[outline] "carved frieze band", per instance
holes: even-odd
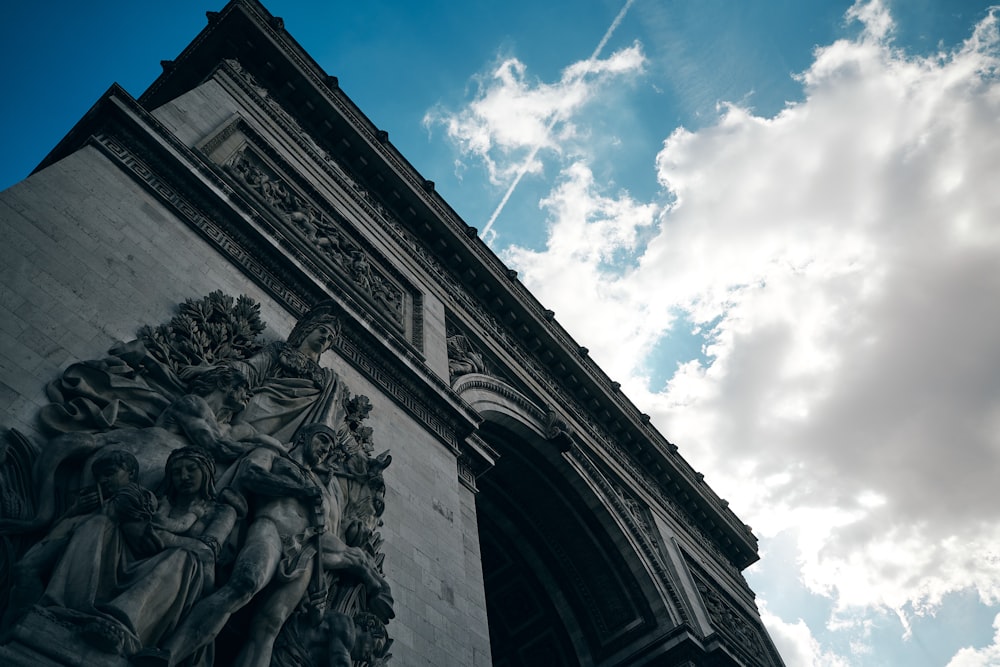
[[[736,653],[747,659],[748,664],[767,666],[780,666],[782,663],[766,634],[760,621],[745,611],[715,584],[692,560],[688,559],[687,563],[703,601],[713,627],[724,639],[725,643]]]
[[[298,145],[301,150],[312,158],[340,188],[347,195],[364,210],[368,217],[384,228],[386,222],[378,217],[388,215],[369,193],[352,180],[336,161],[332,159],[298,123],[255,79],[237,60],[230,59],[223,61],[219,70],[227,75],[219,79],[222,84],[233,82],[242,93],[247,96]],[[411,329],[410,340],[418,349],[422,349],[424,336],[422,310],[422,295],[418,290],[408,289],[404,291],[409,298],[411,315],[409,325]],[[202,147],[203,152],[210,155],[220,143],[239,130],[251,137],[255,136],[255,130],[240,122],[231,123]],[[255,145],[259,150],[268,152],[272,159],[280,160],[265,142],[259,140]],[[347,224],[337,218],[339,226],[334,229],[342,234]],[[353,271],[364,273],[363,261]],[[378,277],[384,282],[391,282],[384,273]],[[322,248],[322,233],[317,233]],[[327,213],[326,222],[330,221],[331,215]],[[364,259],[371,258],[369,252]]]
[[[641,466],[591,414],[589,410],[523,346],[513,332],[485,309],[478,299],[447,269],[373,195],[351,178],[337,160],[319,146],[265,89],[237,61],[227,60],[222,67],[244,93],[256,99],[272,120],[282,126],[304,151],[310,155],[359,207],[369,215],[371,220],[398,240],[402,249],[438,282],[451,302],[452,308],[466,312],[490,337],[491,341],[500,344],[508,354],[517,359],[523,369],[531,378],[540,383],[570,412],[587,427],[588,431],[618,463],[626,467],[640,482],[645,490],[656,497],[673,513],[684,520],[695,539],[720,558],[739,577],[739,571],[730,565],[730,557],[723,552],[714,538],[701,528],[701,521],[688,509],[669,496],[658,481]]]
[[[405,328],[404,293],[372,260],[367,252],[349,238],[343,229],[303,195],[299,194],[245,144],[224,166],[236,176],[241,184],[256,195],[277,217],[287,224],[285,231],[297,232],[296,236],[303,237],[307,247],[313,249],[329,260],[330,265],[370,299],[376,309],[401,330]]]
[[[690,612],[687,605],[678,592],[670,576],[663,547],[652,527],[652,519],[647,508],[620,485],[612,481],[598,467],[578,446],[573,446],[568,453],[574,459],[590,480],[597,488],[618,517],[622,520],[639,546],[645,559],[649,563],[678,613],[682,622],[691,622]]]
[[[269,292],[280,303],[298,317],[309,309],[305,288],[289,289],[289,283],[295,283],[286,276],[279,276],[265,266],[246,247],[247,241],[234,238],[232,229],[226,228],[200,210],[166,181],[118,137],[103,133],[95,137],[95,145],[176,212],[179,217],[209,240],[227,257]],[[436,397],[427,395],[427,390],[415,383],[407,382],[393,369],[393,365],[381,350],[360,343],[362,335],[341,336],[337,349],[340,354],[363,372],[387,394],[391,396],[453,451],[457,452],[460,440],[467,435],[468,427],[460,425],[439,410],[429,407],[436,402]],[[442,381],[438,391],[445,389]]]

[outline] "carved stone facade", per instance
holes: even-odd
[[[0,594],[3,600],[0,663],[15,665],[652,665],[781,665],[741,571],[758,557],[753,535],[529,292],[340,89],[257,0],[235,0],[209,18],[208,25],[137,101],[114,85],[29,178],[0,196],[0,423],[6,430],[0,456]]]

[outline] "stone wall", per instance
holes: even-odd
[[[132,339],[138,326],[169,320],[178,302],[219,290],[234,296],[243,293],[262,303],[262,317],[269,325],[272,339],[285,336],[294,322],[287,312],[277,307],[257,288],[154,198],[96,150],[88,146],[0,194],[0,320],[0,425],[36,434],[35,410],[48,402],[43,390],[70,362],[102,357],[114,342]]]
[[[0,423],[41,441],[34,413],[48,402],[43,388],[72,362],[101,358],[115,342],[133,339],[139,326],[168,321],[181,301],[219,290],[234,296],[244,293],[261,304],[267,339],[284,339],[295,318],[138,183],[94,147],[86,147],[39,172],[0,195],[0,316]],[[395,665],[491,664],[473,493],[459,483],[455,454],[360,373],[328,351],[322,361],[343,375],[353,393],[369,395],[374,407],[368,423],[374,428],[376,451],[391,450],[394,461],[385,473],[387,488],[383,533],[386,557],[384,568],[395,598],[396,619],[390,625]],[[212,116],[199,116],[191,110],[160,110],[160,119],[184,119],[185,139],[193,143],[221,116],[220,105],[204,102],[198,108]],[[443,317],[438,313],[441,344],[443,350]],[[198,131],[195,117],[206,122]]]

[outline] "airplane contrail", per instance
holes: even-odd
[[[541,147],[541,143],[532,148],[531,152],[522,164],[511,184],[480,234],[481,238],[485,240],[487,235],[491,230],[496,220],[506,205],[514,191],[532,163],[537,153]],[[587,62],[594,62],[624,18],[627,12],[635,0],[627,0],[597,45]],[[559,119],[558,113],[554,113],[546,129],[546,134],[550,133]],[[577,77],[581,77],[587,72],[583,71]]]

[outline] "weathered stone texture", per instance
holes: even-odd
[[[474,511],[474,499],[470,491],[458,483],[455,456],[415,421],[396,407],[373,386],[354,371],[348,368],[343,375],[352,392],[368,395],[372,399],[373,409],[369,422],[376,435],[376,452],[389,449],[394,461],[385,473],[387,487],[385,524],[381,531],[385,539],[386,571],[397,605],[397,616],[389,626],[394,639],[392,664],[407,665],[473,665],[473,656],[489,656],[489,641]]]
[[[272,337],[284,336],[291,328],[290,315],[270,304],[265,295],[133,180],[89,146],[38,173],[0,194],[0,233],[7,242],[0,244],[0,292],[5,296],[0,307],[0,358],[5,386],[17,394],[13,402],[4,401],[0,422],[31,434],[36,431],[32,412],[45,403],[44,388],[70,362],[102,356],[116,341],[132,339],[139,324],[167,319],[178,302],[219,289],[229,294],[245,294],[263,303],[262,318],[273,327]]]

